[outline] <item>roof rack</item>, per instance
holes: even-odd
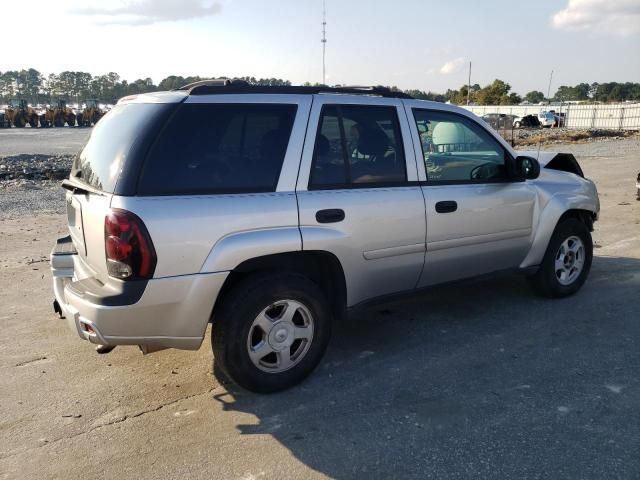
[[[312,94],[327,93],[357,95],[370,95],[391,98],[395,98],[412,99],[413,97],[403,92],[392,90],[387,87],[379,86],[349,86],[339,87],[317,86],[275,86],[253,85],[243,80],[233,79],[212,79],[191,83],[176,90],[185,91],[190,95],[235,94]]]
[[[197,87],[208,86],[216,87],[229,86],[250,86],[250,84],[244,80],[234,79],[221,79],[209,79],[195,82],[188,84],[174,90],[183,91],[188,91],[190,92]]]

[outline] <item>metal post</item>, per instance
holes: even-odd
[[[624,107],[625,106],[621,107],[620,117],[619,126],[619,130],[623,130],[623,126],[625,109]]]
[[[326,0],[323,0],[323,10],[322,33],[322,37],[321,41],[322,45],[322,84],[326,86],[326,63],[325,59],[326,55],[326,41],[327,43],[326,36]]]
[[[471,104],[470,103],[470,99],[471,73],[472,63],[470,60],[469,65],[468,86],[467,105]]]
[[[553,75],[554,71],[552,69],[551,71],[549,81],[547,95],[547,99],[549,105],[550,102],[550,91],[552,80]]]

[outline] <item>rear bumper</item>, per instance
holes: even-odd
[[[111,345],[143,345],[151,347],[164,347],[186,349],[196,349],[200,346],[218,294],[229,272],[187,275],[148,280],[142,284],[114,280],[105,285],[90,277],[85,277],[86,271],[69,238],[58,239],[51,256],[54,295],[70,328],[82,338],[96,344]]]

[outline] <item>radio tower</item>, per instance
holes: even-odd
[[[322,37],[321,41],[322,45],[322,84],[326,86],[326,67],[325,63],[326,51],[326,41],[327,43],[326,36],[326,0],[323,0],[323,10],[322,33]]]

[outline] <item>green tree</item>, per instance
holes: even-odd
[[[545,97],[543,93],[539,91],[534,90],[529,92],[525,95],[524,99],[529,102],[535,104],[539,103],[543,101]]]

